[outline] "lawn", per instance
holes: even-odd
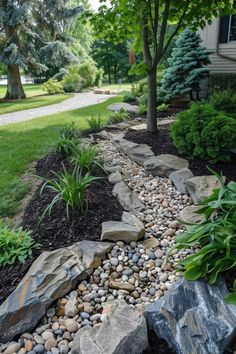
[[[28,98],[24,100],[20,100],[12,101],[8,102],[0,101],[0,115],[3,114],[18,111],[30,109],[45,106],[62,102],[72,96],[71,94],[46,95],[41,88],[41,85],[24,85],[25,91]],[[6,86],[0,86],[0,97],[4,97],[6,90]]]
[[[74,121],[76,125],[81,131],[85,131],[88,127],[87,119],[92,115],[101,114],[105,123],[109,116],[109,112],[106,108],[109,104],[121,101],[121,97],[117,96],[102,103],[76,110],[56,114],[41,118],[15,124],[11,124],[1,127],[0,134],[0,216],[14,216],[20,201],[26,193],[28,186],[22,181],[21,177],[26,171],[31,162],[43,156],[52,150],[54,145],[57,140],[60,129],[67,123]]]
[[[132,86],[132,84],[130,83],[125,83],[123,84],[104,84],[102,85],[102,89],[109,90],[120,90],[127,91],[131,90]]]

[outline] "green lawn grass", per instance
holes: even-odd
[[[0,115],[2,114],[19,111],[46,106],[48,105],[60,103],[73,96],[71,95],[73,94],[58,94],[56,95],[46,95],[42,96],[30,97],[24,100],[15,101],[7,102],[0,102]]]
[[[102,85],[102,89],[109,90],[115,90],[113,91],[120,90],[127,91],[131,90],[132,86],[132,84],[130,83],[125,83],[123,84],[104,84]]]
[[[36,96],[38,95],[42,95],[46,93],[42,90],[42,85],[40,84],[25,84],[24,87],[25,92],[28,98],[29,97]],[[4,98],[5,94],[6,94],[7,86],[5,85],[0,85],[0,98]]]
[[[27,171],[27,169],[30,163],[50,152],[53,148],[58,138],[60,129],[66,124],[74,121],[77,127],[82,131],[88,129],[88,124],[87,119],[92,115],[100,114],[105,123],[110,115],[107,107],[109,104],[122,101],[122,96],[116,96],[102,103],[96,105],[83,108],[76,110],[61,113],[24,122],[4,126],[0,128],[0,216],[6,216],[11,217],[16,213],[19,202],[23,197],[27,190],[27,186],[20,177]]]

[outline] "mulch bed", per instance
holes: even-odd
[[[82,215],[79,210],[74,211],[69,220],[67,218],[64,204],[56,205],[52,212],[50,218],[47,214],[39,225],[39,221],[45,209],[52,199],[54,195],[49,190],[45,190],[41,197],[40,192],[41,187],[37,190],[32,200],[26,208],[22,224],[23,228],[31,230],[33,239],[42,245],[39,251],[34,252],[33,257],[23,265],[19,263],[10,266],[0,267],[0,277],[1,281],[0,294],[0,304],[4,301],[9,294],[14,290],[38,255],[45,250],[49,251],[69,246],[76,242],[84,240],[100,240],[101,232],[101,222],[112,220],[120,221],[123,209],[117,200],[112,194],[113,187],[109,182],[104,172],[97,168],[92,174],[103,178],[96,184],[91,185],[88,192],[89,198],[89,209],[86,215]],[[46,178],[54,177],[51,171],[58,172],[62,170],[62,162],[53,154],[38,161],[36,169],[36,174]]]
[[[148,144],[156,155],[165,154],[172,154],[181,157],[186,158],[186,156],[181,155],[173,144],[172,140],[169,133],[169,126],[164,126],[159,128],[158,133],[150,133],[145,130],[137,131],[128,131],[125,136],[125,140],[126,139],[139,144]],[[192,171],[195,176],[206,175],[213,174],[208,170],[207,166],[217,172],[222,172],[224,176],[226,176],[228,180],[232,180],[236,181],[236,154],[232,154],[232,158],[230,163],[219,162],[215,164],[211,164],[207,161],[199,158],[195,158],[189,161],[189,167]]]

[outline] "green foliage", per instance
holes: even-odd
[[[187,29],[181,34],[176,42],[176,47],[173,49],[171,58],[168,60],[169,66],[164,72],[162,83],[163,88],[167,93],[168,100],[169,99],[178,95],[184,95],[186,94],[200,91],[200,81],[207,75],[209,70],[205,66],[210,63],[209,57],[210,51],[201,46],[201,40],[200,35]]]
[[[131,102],[135,102],[136,100],[136,98],[131,92],[126,94],[123,96],[123,102],[129,103]]]
[[[42,194],[45,188],[55,193],[55,195],[52,200],[43,213],[42,218],[48,213],[50,215],[55,205],[61,202],[65,202],[67,216],[69,219],[70,210],[74,211],[78,207],[83,214],[87,212],[88,208],[88,189],[92,183],[98,180],[100,178],[92,176],[88,173],[83,175],[81,170],[75,166],[72,173],[68,172],[63,165],[63,171],[59,173],[54,173],[55,179],[44,180],[46,181],[42,187],[41,192]]]
[[[208,104],[199,104],[195,103],[187,110],[178,114],[176,120],[171,127],[171,136],[175,145],[179,152],[189,157],[199,157],[204,158],[212,162],[223,161],[229,161],[231,156],[230,150],[235,147],[236,135],[236,120],[214,110],[212,106]]]
[[[146,105],[147,107],[148,99],[148,94],[146,93],[142,94],[138,99],[139,105],[141,106],[142,105]]]
[[[57,82],[59,81],[52,79],[50,79],[42,85],[42,89],[48,93],[49,94],[53,94],[64,93],[63,86],[61,82]]]
[[[221,188],[215,189],[210,197],[199,204],[201,207],[197,213],[204,216],[206,220],[199,224],[189,225],[187,231],[181,234],[176,237],[176,244],[175,248],[179,250],[194,247],[201,247],[193,255],[189,256],[185,259],[180,261],[184,275],[187,280],[196,280],[200,278],[207,277],[210,284],[214,284],[219,277],[220,273],[227,271],[235,267],[236,263],[236,183],[232,181],[225,185],[222,176],[218,176],[221,183]],[[236,293],[229,295],[227,300],[232,303],[236,304]]]
[[[16,179],[10,183],[7,189],[2,189],[0,192],[0,201],[1,199],[0,208],[0,217],[13,217],[16,213],[18,209],[19,201],[21,201],[28,189],[28,184],[19,179]],[[15,167],[15,162],[14,164],[14,169]],[[9,177],[8,175],[8,179],[10,179]]]
[[[108,123],[109,124],[115,124],[123,122],[124,120],[128,120],[130,118],[130,114],[124,109],[122,108],[118,111],[113,112],[109,118]]]
[[[103,124],[101,115],[92,115],[90,119],[88,119],[88,121],[90,128],[92,132],[96,133],[101,131],[103,127]]]
[[[218,73],[210,72],[209,79],[209,90],[212,94],[213,93],[217,90],[231,90],[235,91],[236,89],[236,74],[234,73]]]
[[[83,86],[82,79],[78,72],[78,68],[76,65],[72,65],[67,68],[68,71],[66,75],[65,73],[63,80],[62,81],[63,88],[65,92],[78,92],[82,90]]]
[[[157,111],[160,112],[167,111],[169,107],[169,104],[163,103],[157,107]]]
[[[56,153],[63,159],[70,157],[76,152],[81,141],[78,139],[71,139],[64,137],[60,137],[56,145]]]
[[[95,63],[92,61],[87,61],[77,66],[77,71],[79,75],[82,79],[83,84],[83,88],[87,88],[93,86],[95,83],[97,78],[98,70]]]
[[[74,140],[78,139],[79,140],[81,136],[81,132],[80,131],[76,126],[74,120],[73,122],[66,124],[60,131],[60,136],[61,138],[65,138],[70,140]]]
[[[218,111],[222,111],[226,113],[231,113],[236,114],[236,94],[234,91],[230,90],[223,90],[225,91],[220,91],[214,92],[210,99],[210,104]]]
[[[97,166],[97,167],[102,168],[102,161],[98,154],[97,150],[95,146],[83,146],[78,149],[78,150],[74,155],[71,160],[74,165],[79,168],[84,172],[91,172],[93,168]]]
[[[147,113],[147,105],[145,104],[139,104],[139,114],[143,114]]]
[[[4,266],[10,264],[14,264],[17,260],[22,263],[25,263],[26,259],[32,256],[32,250],[41,246],[35,242],[31,237],[31,231],[26,231],[21,228],[12,228],[6,223],[0,220],[0,266]]]

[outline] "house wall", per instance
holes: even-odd
[[[210,57],[212,63],[208,66],[211,72],[218,73],[236,73],[236,61],[231,60],[227,58],[223,58],[217,54],[217,45],[219,33],[219,27],[220,23],[219,19],[215,19],[211,25],[208,25],[204,30],[198,30],[203,42],[202,45],[206,46],[206,47],[214,52]],[[233,58],[236,60],[236,41],[232,41],[228,43],[219,44],[219,54]]]

